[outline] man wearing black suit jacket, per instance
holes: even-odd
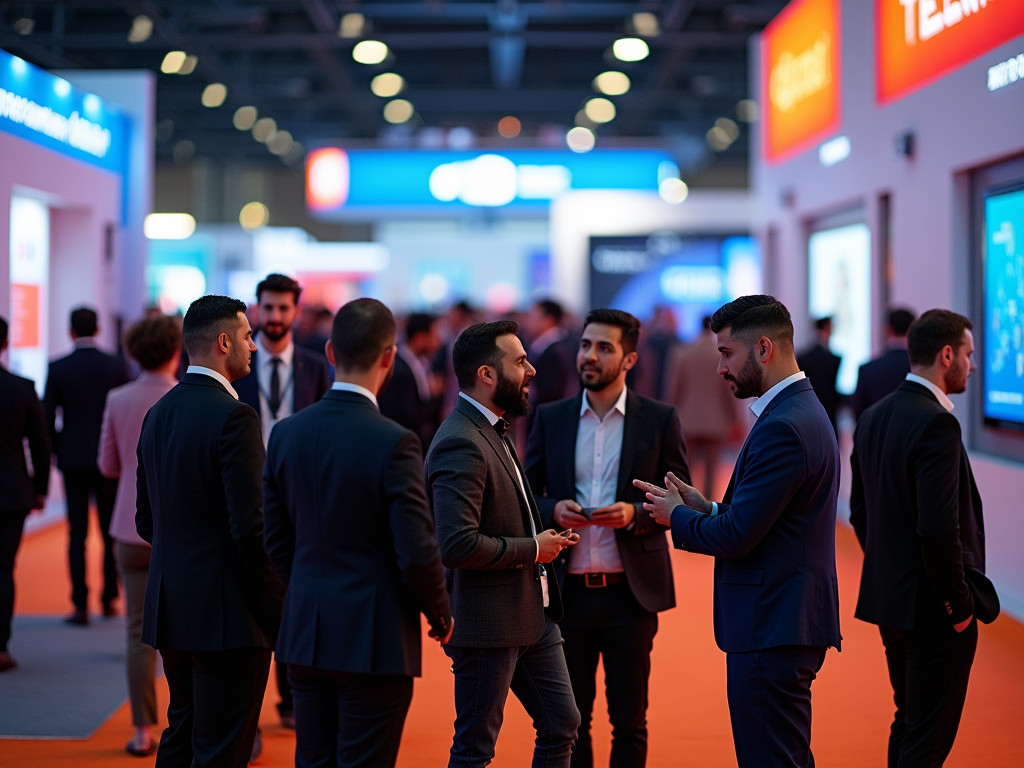
[[[90,495],[95,495],[100,527],[104,543],[102,604],[105,616],[117,615],[113,602],[118,596],[117,570],[114,555],[114,545],[109,529],[115,503],[118,478],[104,478],[98,469],[97,460],[103,415],[108,391],[130,381],[124,358],[102,352],[96,347],[94,338],[98,331],[97,313],[93,310],[83,307],[71,311],[70,334],[76,348],[73,353],[50,363],[44,395],[44,402],[58,467],[63,475],[69,525],[69,562],[74,610],[66,621],[79,625],[88,625],[88,592],[85,561],[85,543],[88,533]],[[62,430],[56,431],[57,409],[62,413]]]
[[[561,591],[546,566],[579,536],[544,528],[534,498],[508,433],[504,415],[523,416],[529,409],[529,387],[534,371],[516,334],[517,323],[506,321],[473,325],[462,333],[453,347],[453,362],[461,391],[455,408],[439,429],[426,459],[426,474],[455,622],[455,634],[443,650],[452,659],[457,717],[449,767],[482,768],[492,760],[509,689],[518,697],[537,728],[533,765],[551,768],[567,768],[579,724],[557,623],[562,617]]]
[[[971,590],[982,583],[994,597],[994,590],[985,577],[984,530],[981,501],[949,395],[963,392],[974,367],[972,325],[967,318],[946,310],[929,310],[913,323],[908,333],[908,349],[912,371],[896,391],[865,412],[856,427],[852,460],[851,521],[865,554],[856,617],[879,626],[897,706],[888,747],[888,768],[940,767],[953,746],[965,699],[978,636],[976,617],[992,621]]]
[[[647,750],[647,709],[651,651],[658,624],[657,613],[676,606],[666,531],[643,508],[644,494],[629,481],[636,476],[659,482],[670,471],[690,481],[684,444],[675,407],[627,391],[626,376],[636,363],[640,321],[619,310],[597,309],[587,314],[576,362],[583,394],[539,407],[530,437],[525,467],[545,525],[579,531],[581,543],[555,560],[554,569],[562,590],[565,614],[560,624],[572,687],[582,723],[572,755],[572,768],[591,768],[593,760],[590,732],[598,661],[603,658],[608,709],[613,731],[611,768],[639,768],[645,765]]]
[[[221,296],[205,296],[192,303],[183,321],[183,335],[191,363],[182,381],[150,409],[143,424],[139,447],[136,527],[141,538],[153,544],[143,620],[143,642],[160,650],[170,693],[168,724],[158,748],[156,767],[245,766],[251,755],[280,619],[284,590],[264,547],[262,475],[264,452],[257,413],[239,400],[230,382],[247,374],[253,345],[243,302]]]
[[[391,380],[379,398],[381,413],[420,436],[424,455],[431,443],[438,427],[441,402],[440,380],[431,370],[431,363],[442,346],[437,330],[437,317],[428,314],[414,313],[406,319],[406,342],[399,345]]]
[[[815,320],[816,343],[796,357],[797,365],[805,374],[828,416],[834,430],[837,434],[837,416],[840,399],[837,389],[837,379],[842,360],[829,349],[829,342],[832,332],[832,317]]]
[[[12,374],[0,364],[0,401],[3,405],[3,416],[0,420],[0,486],[4,491],[0,496],[0,673],[18,666],[6,649],[10,639],[15,590],[13,575],[15,560],[21,541],[24,522],[30,511],[44,508],[49,485],[50,455],[49,440],[39,399],[32,381]],[[8,323],[0,316],[0,354],[8,347]],[[32,473],[26,463],[24,441],[28,441]]]
[[[884,354],[860,366],[856,390],[851,398],[851,404],[856,420],[869,407],[897,389],[911,370],[907,349],[907,333],[915,318],[912,312],[905,309],[895,309],[889,315],[886,332],[887,350]]]
[[[575,394],[575,349],[568,332],[562,325],[564,310],[560,304],[550,299],[544,299],[536,303],[530,310],[528,328],[533,338],[528,352],[535,365],[537,374],[531,386],[530,401],[533,410],[527,417],[528,428],[532,428],[536,408],[543,404],[560,400],[569,395]]]
[[[336,382],[321,402],[279,424],[271,437],[265,474],[266,540],[269,553],[288,588],[277,651],[278,662],[286,662],[293,682],[297,734],[295,766],[394,766],[413,689],[413,678],[421,674],[421,635],[419,613],[426,615],[432,636],[444,643],[451,635],[453,626],[438,546],[424,486],[419,438],[378,412],[376,395],[386,384],[395,360],[395,321],[390,311],[378,301],[360,298],[342,307],[336,316],[327,354],[336,369]]]

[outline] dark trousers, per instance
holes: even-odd
[[[115,501],[118,479],[104,478],[97,469],[79,470],[63,470],[63,474],[70,531],[69,546],[69,565],[73,589],[72,600],[76,609],[87,609],[88,590],[86,580],[85,544],[88,533],[90,496],[95,495],[100,527],[104,543],[103,567],[104,577],[102,600],[105,605],[118,597],[117,573],[112,536],[108,533]]]
[[[805,646],[793,645],[770,648],[752,652],[727,654],[727,690],[734,741],[739,768],[814,768],[815,762],[810,748],[811,732],[811,685],[824,661],[827,649],[823,646]]]
[[[966,697],[970,672],[977,647],[978,628],[975,620],[959,635],[950,626],[907,631],[881,627],[880,631],[886,654],[890,680],[894,693],[896,711],[888,746],[888,768],[940,768],[954,745]]]
[[[581,720],[574,701],[558,626],[547,617],[545,629],[540,640],[535,645],[504,648],[475,648],[446,645],[444,650],[451,660],[455,681],[456,723],[449,764],[450,768],[483,768],[493,759],[495,746],[503,720],[504,707],[509,690],[514,693],[531,717],[537,731],[532,768],[566,768],[570,763],[570,755]]]
[[[612,728],[611,768],[642,768],[647,762],[647,730],[648,684],[651,666],[650,656],[658,626],[658,614],[647,611],[636,600],[626,582],[600,588],[587,588],[569,576],[562,595],[566,612],[560,626],[564,642],[563,648],[576,704],[581,716],[581,725],[571,760],[571,768],[592,768],[593,758],[590,729],[596,692],[596,674],[599,658],[603,657],[608,710]]]
[[[17,552],[21,543],[23,528],[28,511],[0,511],[0,652],[6,651],[11,634],[11,624],[13,613],[15,593],[15,586],[13,574]]]
[[[163,732],[156,759],[156,768],[245,768],[251,755],[271,662],[271,650],[251,647],[221,651],[193,652],[160,649],[170,694],[168,710],[168,728]]]
[[[348,673],[317,669],[298,665],[287,665],[292,683],[296,722],[296,768],[391,768],[395,765],[403,729],[413,692],[413,677],[404,675],[380,675]]]
[[[288,673],[288,666],[275,657],[275,674],[280,700],[277,706],[278,711],[280,715],[293,714],[294,710],[294,706],[293,695]]]

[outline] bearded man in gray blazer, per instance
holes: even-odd
[[[452,659],[457,714],[449,767],[481,768],[492,761],[509,689],[520,700],[538,729],[533,762],[534,768],[567,768],[580,721],[567,670],[557,621],[561,619],[562,607],[558,584],[545,566],[580,538],[570,531],[544,530],[534,497],[507,430],[506,416],[524,416],[529,410],[529,383],[536,372],[516,335],[517,323],[505,321],[473,325],[461,334],[453,347],[453,362],[460,389],[457,405],[437,432],[426,459],[426,475],[455,623],[453,636],[443,650]]]

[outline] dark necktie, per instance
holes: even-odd
[[[279,372],[280,358],[275,357],[270,360],[272,368],[270,384],[269,400],[268,404],[272,416],[275,420],[281,404],[281,384]]]
[[[500,439],[504,440],[505,435],[510,426],[508,422],[504,418],[499,418],[497,422],[495,422],[493,426],[495,431]]]

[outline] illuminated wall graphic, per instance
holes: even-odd
[[[48,362],[47,329],[48,300],[50,221],[49,208],[39,200],[20,196],[12,196],[10,212],[10,276],[11,288],[10,355],[11,369],[14,373],[34,380],[39,393],[43,392]]]

